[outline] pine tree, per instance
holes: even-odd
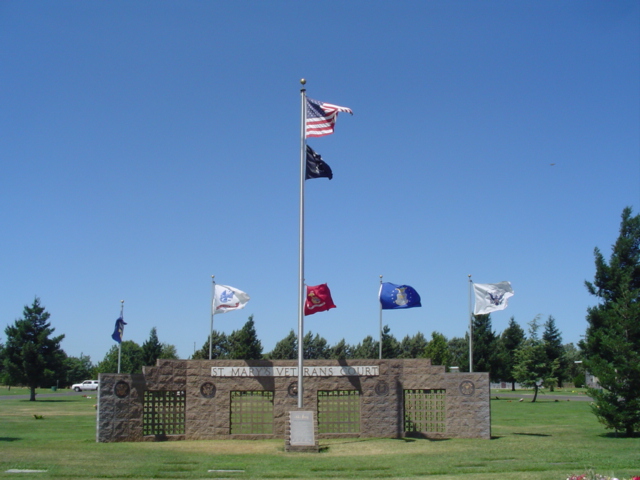
[[[336,344],[330,349],[330,359],[346,359],[353,358],[353,347],[346,343],[345,339],[343,338]]]
[[[226,333],[213,330],[210,336],[206,340],[201,349],[195,352],[191,359],[209,359],[209,351],[211,347],[211,359],[225,359],[229,358],[229,342]]]
[[[596,269],[594,281],[585,283],[589,293],[597,297],[600,303],[588,309],[587,317],[588,325],[585,338],[581,345],[585,354],[584,366],[592,374],[596,376],[602,389],[589,389],[589,393],[594,399],[593,412],[606,427],[619,431],[624,431],[627,436],[631,436],[640,429],[640,224],[640,215],[632,216],[632,209],[628,207],[623,210],[618,240],[612,247],[612,253],[608,264],[598,247],[594,252]]]
[[[379,341],[374,340],[372,336],[367,336],[362,342],[355,347],[353,355],[353,358],[360,359],[375,359],[379,358]]]
[[[155,366],[157,360],[162,353],[162,345],[159,341],[157,333],[156,327],[153,327],[150,332],[150,338],[144,342],[142,346],[143,356],[143,361],[144,365],[149,366]]]
[[[303,355],[305,359],[327,359],[330,355],[330,350],[327,340],[317,334],[314,337],[310,330],[303,338]]]
[[[525,332],[515,320],[512,316],[507,327],[502,333],[500,337],[500,343],[502,344],[500,360],[501,364],[501,371],[500,380],[511,382],[512,386],[512,391],[515,391],[515,379],[513,373],[513,368],[515,364],[515,356],[517,351],[522,345],[525,339]]]
[[[497,370],[498,360],[496,357],[497,349],[497,338],[495,333],[492,329],[490,314],[473,315],[473,370],[476,372],[488,372],[492,381],[498,380]]]
[[[391,359],[398,358],[400,351],[400,345],[396,338],[390,333],[390,328],[388,325],[384,325],[382,332],[382,358]],[[380,355],[378,353],[378,358]]]
[[[564,380],[565,363],[564,351],[561,334],[556,326],[554,317],[550,315],[544,325],[544,329],[542,339],[545,346],[545,350],[548,360],[552,362],[557,360],[558,364],[557,376],[558,384],[561,387]],[[555,384],[550,384],[550,391],[554,391]]]
[[[53,384],[57,379],[62,379],[65,354],[60,347],[60,343],[65,336],[49,337],[55,330],[48,321],[50,315],[40,304],[40,299],[36,297],[32,305],[24,307],[22,319],[17,319],[14,324],[5,327],[6,343],[3,350],[4,380],[10,385],[27,385],[30,389],[30,401],[36,401],[36,388],[44,386],[47,382]]]
[[[277,342],[273,350],[266,356],[270,359],[275,360],[294,360],[298,358],[298,348],[297,335],[292,328],[288,336]]]
[[[256,332],[252,314],[241,330],[231,332],[228,338],[229,342],[229,359],[254,360],[262,359],[262,346]]]
[[[428,342],[423,333],[419,332],[412,336],[406,335],[400,343],[399,347],[400,351],[398,358],[419,358],[424,356],[424,350],[428,343]]]

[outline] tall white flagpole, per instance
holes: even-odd
[[[306,81],[304,78],[299,81],[304,86],[301,89],[301,115],[300,148],[300,196],[299,200],[300,204],[299,221],[299,264],[298,299],[298,408],[303,408],[303,347],[304,313],[305,292],[304,277],[304,185],[306,173],[306,90],[304,87]]]
[[[212,337],[214,317],[214,312],[215,290],[215,284],[214,275],[211,276],[212,282],[212,286],[211,309],[210,331],[209,340],[209,360],[213,359],[212,358]]]
[[[380,310],[379,311],[379,339],[380,337],[379,346],[379,359],[382,359],[382,303],[380,300],[381,291],[382,287],[382,280],[383,276],[381,274],[380,276],[380,282],[379,299],[378,297]]]
[[[121,368],[121,349],[122,337],[121,335],[120,342],[118,342],[118,364],[117,373],[120,374]],[[120,317],[124,322],[123,316],[124,300],[121,300],[121,308]]]
[[[468,275],[469,281],[469,298],[468,302],[469,312],[469,373],[473,372],[473,324],[472,301],[472,286],[473,282],[471,279],[471,274]]]

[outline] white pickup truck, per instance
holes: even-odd
[[[98,390],[99,386],[99,381],[97,380],[86,380],[81,383],[75,384],[70,387],[77,392],[86,391],[94,391]]]

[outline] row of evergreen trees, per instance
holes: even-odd
[[[16,383],[41,387],[57,385],[62,387],[90,378],[96,378],[99,373],[113,373],[117,371],[118,345],[113,345],[102,360],[93,366],[89,356],[70,357],[58,346],[65,335],[52,337],[53,330],[48,321],[50,315],[36,298],[31,306],[25,306],[23,318],[7,328],[7,343],[0,351],[0,371],[6,383]],[[473,324],[474,370],[489,372],[492,380],[515,382],[516,353],[526,340],[524,330],[511,318],[508,328],[500,335],[492,331],[490,315],[475,316]],[[433,332],[429,341],[421,332],[406,336],[399,342],[390,331],[389,326],[384,326],[382,338],[382,358],[430,358],[435,365],[457,366],[463,371],[468,371],[468,337],[448,339],[439,332]],[[293,360],[298,358],[298,336],[292,329],[288,335],[277,343],[272,351],[264,354],[262,345],[256,332],[252,315],[244,326],[228,335],[214,330],[211,341],[212,359],[250,359]],[[369,335],[356,345],[350,345],[343,339],[332,346],[320,335],[308,331],[303,340],[304,359],[374,359],[379,357],[379,341]],[[141,346],[130,340],[122,341],[121,373],[140,373],[145,365],[155,365],[158,359],[178,359],[174,345],[160,342],[154,326],[149,337]],[[552,316],[544,325],[543,338],[546,364],[555,364],[553,371],[559,383],[573,377],[573,362],[578,354],[572,344],[564,346]],[[209,359],[209,340],[208,336],[201,349],[193,353],[192,359]],[[41,353],[36,347],[35,338],[41,338]],[[25,372],[20,369],[25,363],[30,366]],[[24,351],[34,348],[33,354]]]
[[[598,304],[588,309],[586,318],[588,325],[584,341],[579,344],[585,367],[598,378],[601,388],[588,390],[595,400],[593,412],[606,427],[625,432],[629,437],[640,429],[640,292],[640,215],[633,216],[630,207],[623,210],[619,236],[613,247],[609,261],[595,248],[595,281],[585,283],[589,292],[598,299]],[[512,317],[506,330],[499,335],[493,332],[489,314],[473,317],[473,371],[487,371],[493,380],[516,381],[537,391],[542,384],[553,386],[575,377],[577,350],[572,344],[563,345],[553,317],[548,317],[541,337],[539,318],[534,318],[529,324],[528,337]],[[117,346],[113,347],[99,364],[93,367],[89,358],[82,355],[78,358],[68,357],[60,347],[64,335],[52,336],[54,330],[48,321],[49,316],[37,297],[31,306],[25,306],[23,317],[5,329],[6,343],[0,345],[0,381],[8,385],[25,385],[31,387],[31,400],[35,400],[35,388],[44,386],[65,385],[95,376],[98,372],[115,372],[117,367]],[[436,365],[457,366],[464,372],[468,365],[468,338],[447,338],[435,331],[428,342],[421,333],[397,341],[387,325],[383,331],[382,358],[404,358],[429,357]],[[258,359],[264,356],[251,316],[243,328],[228,335],[212,332],[212,358]],[[330,348],[325,339],[309,332],[303,340],[304,358],[377,358],[380,344],[370,336],[354,347],[342,340]],[[138,373],[144,365],[153,365],[158,358],[176,358],[175,346],[160,343],[154,327],[148,341],[141,347],[130,341],[122,342],[122,373]],[[263,357],[276,360],[297,358],[297,337],[293,331]],[[192,358],[209,358],[209,337],[204,346]]]

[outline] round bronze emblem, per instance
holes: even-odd
[[[475,391],[475,386],[473,382],[467,380],[465,381],[464,381],[460,384],[459,389],[462,395],[469,396],[473,395]]]
[[[211,398],[215,397],[216,391],[216,387],[213,383],[209,382],[208,382],[201,384],[200,390],[201,396],[205,398]]]
[[[388,395],[389,391],[389,387],[387,382],[382,380],[378,381],[374,388],[376,395],[381,396],[383,396]]]
[[[123,381],[118,381],[114,386],[114,394],[119,398],[124,398],[128,396],[130,392],[130,388],[129,384]]]
[[[288,387],[288,395],[291,397],[296,397],[298,394],[298,386],[297,382],[292,382]]]

